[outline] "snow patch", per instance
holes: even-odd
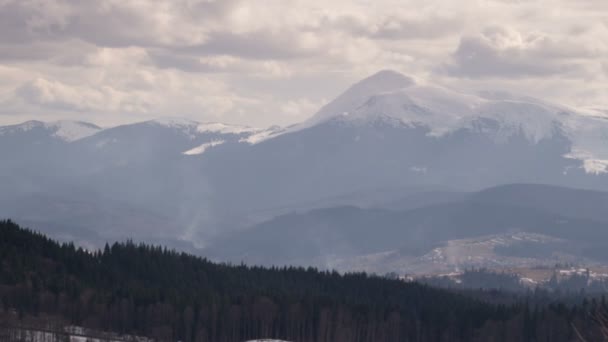
[[[178,118],[166,117],[164,118],[160,118],[150,121],[150,123],[152,123],[171,128],[180,128],[196,126],[200,123],[197,122],[189,119],[183,118]]]
[[[0,136],[10,134],[14,134],[20,132],[26,132],[31,130],[35,128],[44,127],[45,123],[38,121],[28,121],[21,124],[16,125],[12,125],[1,127],[0,128]]]
[[[65,141],[71,142],[85,138],[93,135],[101,131],[100,127],[88,123],[75,121],[58,121],[45,124],[49,129],[54,130],[53,136]]]
[[[579,160],[583,163],[582,167],[586,173],[591,174],[598,175],[608,173],[608,160],[604,159],[597,159],[593,154],[588,151],[580,150],[574,150],[570,153],[565,155],[564,157],[571,159]]]
[[[521,277],[520,280],[521,283],[525,285],[530,285],[530,286],[539,284],[538,283],[538,282],[530,278],[525,277]]]
[[[214,147],[222,144],[226,142],[223,140],[213,140],[215,141],[208,142],[203,144],[199,146],[184,152],[181,154],[188,155],[198,155],[202,154],[207,150],[212,147]]]
[[[230,125],[219,123],[205,123],[197,125],[197,131],[201,133],[207,133],[207,132],[211,133],[232,134],[237,134],[252,133],[260,130],[251,127],[234,125]]]
[[[240,143],[248,143],[252,145],[257,144],[261,142],[269,139],[274,138],[287,133],[290,132],[289,129],[283,129],[278,126],[273,126],[265,130],[261,130],[257,131],[250,135],[239,140]]]
[[[239,142],[244,142],[253,145],[274,137],[278,135],[271,131],[263,131],[251,135],[247,137],[243,138],[240,139]]]
[[[598,175],[604,173],[608,173],[608,160],[592,159],[588,159],[583,161],[583,167],[587,173]]]

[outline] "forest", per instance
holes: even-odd
[[[351,342],[448,341],[606,341],[605,317],[608,306],[604,298],[589,298],[576,303],[553,302],[540,304],[531,299],[520,297],[505,304],[484,300],[491,293],[457,292],[426,285],[360,273],[342,274],[310,268],[292,267],[271,268],[215,263],[203,258],[161,247],[131,242],[115,243],[100,250],[86,250],[69,243],[60,243],[32,230],[23,228],[11,221],[0,221],[0,319],[13,316],[18,323],[44,319],[87,328],[148,337],[156,341],[211,342],[235,342],[261,338],[272,338],[290,341]]]

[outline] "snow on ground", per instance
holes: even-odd
[[[51,136],[67,142],[71,142],[90,136],[99,132],[103,129],[99,128],[101,127],[85,122],[64,120],[62,121],[55,121],[46,123],[38,121],[28,121],[23,124],[0,127],[0,135],[11,134],[30,131],[34,129],[44,129],[48,131]]]
[[[245,126],[234,125],[230,125],[219,123],[204,123],[197,126],[197,131],[202,133],[207,132],[225,134],[236,134],[253,133],[259,131],[258,129]]]
[[[187,155],[198,155],[202,154],[207,150],[212,147],[220,145],[226,142],[223,140],[213,140],[215,141],[208,142],[189,150],[182,153],[182,154]]]
[[[276,126],[266,130],[240,125],[232,125],[215,122],[201,123],[187,119],[169,118],[162,118],[148,122],[155,124],[180,130],[192,139],[202,134],[232,135],[236,135],[240,137],[239,142],[244,143],[254,144],[273,137],[273,134],[279,130]],[[209,145],[204,144],[184,153],[188,155],[195,154],[201,154],[208,148],[218,145],[218,143],[213,143]]]
[[[148,122],[150,123],[159,125],[172,128],[182,128],[186,127],[197,126],[199,123],[195,121],[189,119],[183,118],[175,118],[168,117],[164,118],[159,118]]]
[[[16,125],[12,125],[1,127],[0,128],[0,135],[13,134],[19,132],[24,132],[29,131],[35,128],[44,126],[44,123],[39,121],[28,121],[21,124]]]
[[[278,136],[284,134],[288,132],[287,130],[283,130],[277,126],[273,126],[265,130],[261,130],[254,132],[250,136],[246,137],[240,139],[239,142],[244,143],[248,143],[252,145],[257,144],[261,142]]]
[[[565,156],[567,158],[579,160],[583,160],[583,167],[587,173],[592,174],[598,175],[604,173],[608,173],[608,159],[595,159],[593,154],[587,151],[581,150],[574,150]]]
[[[68,142],[74,141],[90,136],[99,132],[101,128],[92,124],[83,122],[73,121],[57,121],[45,124],[49,129],[54,130],[53,136],[54,136]]]

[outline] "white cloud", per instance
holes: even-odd
[[[281,111],[285,113],[286,115],[303,120],[308,117],[315,113],[316,110],[321,107],[324,103],[314,102],[308,99],[304,98],[300,98],[293,100],[289,100],[280,107]]]
[[[608,4],[601,0],[512,0],[419,1],[415,0],[337,0],[329,2],[318,0],[159,0],[155,1],[125,0],[80,1],[76,0],[0,0],[0,102],[3,113],[14,112],[9,122],[18,114],[24,119],[62,116],[93,121],[133,121],[159,116],[186,116],[200,120],[216,120],[260,126],[293,123],[313,113],[316,106],[342,91],[348,84],[380,69],[392,68],[431,81],[464,87],[515,90],[588,108],[608,108],[608,65]]]
[[[16,95],[29,104],[61,110],[82,112],[91,111],[100,111],[105,112],[110,111],[127,112],[146,112],[149,104],[142,100],[108,86],[98,87],[92,87],[81,85],[77,86],[69,85],[56,81],[52,81],[42,78],[37,78],[27,82],[16,89]]]

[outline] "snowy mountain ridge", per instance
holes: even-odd
[[[485,91],[471,94],[417,80],[394,71],[383,70],[353,85],[334,100],[324,106],[308,120],[285,128],[273,127],[262,129],[239,125],[231,125],[215,122],[202,123],[194,120],[169,117],[143,122],[146,124],[174,129],[188,139],[193,141],[208,133],[211,140],[197,142],[197,146],[190,146],[181,152],[186,155],[203,153],[207,148],[220,144],[208,145],[213,141],[232,141],[252,145],[331,122],[343,125],[366,126],[381,123],[395,127],[422,127],[428,130],[427,135],[438,139],[461,130],[465,130],[485,134],[497,143],[508,142],[511,137],[521,135],[533,144],[559,136],[567,137],[572,147],[562,157],[581,161],[582,167],[588,174],[608,173],[608,119],[597,111],[595,115],[529,97],[500,92]],[[28,131],[35,128],[45,128],[52,136],[67,142],[73,142],[96,134],[104,130],[94,125],[75,121],[61,121],[46,123],[38,121],[29,121],[20,125],[0,127],[0,136],[11,133]]]
[[[193,129],[200,133],[211,132],[209,133],[232,134],[239,134],[256,132],[260,131],[260,129],[239,125],[233,125],[216,122],[208,122],[204,123],[184,118],[160,118],[153,120],[147,121],[147,123],[157,125],[178,129],[187,130]]]
[[[608,129],[608,120],[601,116],[586,115],[561,105],[548,103],[537,99],[497,92],[493,93],[467,94],[440,86],[421,83],[392,71],[382,71],[354,85],[308,120],[285,130],[284,134],[308,128],[330,121],[336,121],[346,124],[359,126],[380,121],[396,126],[422,126],[429,129],[429,136],[440,137],[461,129],[484,130],[483,121],[497,123],[497,131],[491,131],[496,142],[504,141],[515,134],[522,134],[533,143],[552,138],[556,133],[563,133],[572,143],[572,152],[564,157],[583,161],[585,170],[589,173],[601,173],[608,172],[608,137],[605,133]]]
[[[42,129],[48,131],[51,136],[67,142],[72,142],[95,134],[101,131],[102,128],[90,123],[79,121],[62,120],[58,121],[46,122],[32,120],[22,123],[22,124],[0,127],[0,136],[5,135],[17,134],[21,132],[27,132],[36,129]]]

